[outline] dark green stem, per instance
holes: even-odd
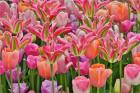
[[[3,87],[2,84],[3,86],[2,81],[2,75],[0,75],[0,89],[2,93],[3,93]]]
[[[40,93],[40,77],[41,76],[37,75],[37,93]]]
[[[50,63],[51,67],[51,72],[52,84],[52,93],[55,93],[54,85],[54,81],[53,72],[53,63]]]
[[[31,89],[34,90],[34,70],[30,70],[30,74],[31,82]]]
[[[112,93],[112,76],[111,74],[109,81],[109,89],[110,93]],[[112,63],[110,63],[110,69],[112,69]]]
[[[122,77],[122,61],[120,61],[119,64],[119,68],[120,80],[120,93],[121,93],[122,89],[122,79],[121,81]]]

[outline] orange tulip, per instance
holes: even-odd
[[[106,83],[107,77],[108,79],[111,74],[112,74],[112,70],[110,69],[105,69],[105,65],[103,64],[95,64],[93,65],[89,68],[89,72],[90,82],[92,86],[99,88],[103,87]]]
[[[19,51],[17,50],[12,51],[8,49],[4,49],[3,51],[2,49],[2,60],[6,69],[9,70],[14,69],[18,63],[19,59]]]
[[[38,62],[37,65],[38,71],[40,76],[46,79],[50,79],[51,78],[51,74],[52,72],[51,71],[50,62],[42,61],[40,62]],[[57,70],[57,64],[55,62],[53,65],[53,76],[54,76]]]
[[[98,52],[99,40],[95,40],[90,44],[89,44],[85,50],[85,56],[90,59],[91,59],[95,58],[98,54]]]
[[[134,54],[133,59],[133,63],[139,65],[140,67],[140,52],[138,52]]]
[[[128,4],[126,3],[124,3],[116,1],[113,1],[111,2],[106,6],[109,11],[110,16],[111,15],[114,15],[114,20],[118,22],[123,21],[128,19],[129,11],[128,12],[129,8],[128,10]]]

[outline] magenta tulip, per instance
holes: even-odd
[[[31,69],[36,69],[37,67],[37,62],[41,61],[38,59],[40,59],[39,56],[37,56],[29,55],[27,58],[27,66]]]
[[[2,61],[0,59],[0,75],[2,75],[5,71],[6,70]]]
[[[31,43],[29,44],[25,47],[25,51],[26,55],[31,55],[38,56],[39,55],[39,51],[38,48],[39,48],[37,44]]]

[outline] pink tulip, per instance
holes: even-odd
[[[4,49],[2,52],[2,60],[6,69],[9,70],[14,69],[18,63],[19,59],[19,51],[17,50],[12,51],[8,49]]]
[[[69,21],[68,17],[68,13],[62,12],[60,12],[56,17],[55,21],[58,27],[63,26],[65,26],[68,22]]]
[[[9,15],[10,11],[10,8],[7,2],[5,1],[0,1],[0,18],[1,18],[5,16]]]
[[[35,93],[35,91],[31,90],[27,93]]]
[[[5,68],[3,63],[0,59],[0,75],[1,75],[5,72]]]
[[[0,39],[0,53],[3,47],[3,43]]]
[[[124,69],[124,78],[127,83],[131,85],[136,85],[140,84],[140,66],[136,64],[128,64]]]
[[[57,67],[58,65],[57,73],[62,74],[68,72],[69,69],[72,64],[72,62],[70,62],[66,63],[66,60],[64,55],[62,55],[57,61]]]
[[[120,27],[121,32],[122,32],[126,33],[130,31],[135,23],[136,22],[133,22],[129,20],[124,20],[126,21],[121,22]]]
[[[39,56],[37,56],[29,55],[27,58],[27,64],[30,69],[36,69],[37,67],[37,62],[39,62]]]
[[[89,73],[89,69],[90,65],[89,62],[80,62],[80,75],[88,75]]]
[[[25,51],[26,55],[31,55],[38,56],[39,55],[39,51],[38,48],[39,48],[37,44],[31,43],[29,44],[25,47]]]
[[[90,91],[90,83],[89,79],[85,78],[87,77],[81,76],[76,77],[73,81],[72,79],[73,90],[73,93],[89,93]]]

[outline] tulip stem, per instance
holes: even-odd
[[[12,70],[10,70],[10,75],[11,87],[11,93],[13,93],[13,83],[12,74]]]
[[[109,85],[109,89],[110,93],[112,93],[112,75],[110,76]],[[110,69],[112,69],[112,63],[110,63]]]
[[[122,87],[122,79],[121,81],[122,75],[122,61],[119,62],[119,67],[120,79],[120,93],[121,93]]]
[[[39,93],[40,85],[40,77],[41,76],[37,75],[37,93]]]
[[[97,93],[100,93],[100,88],[97,88]]]
[[[2,81],[2,75],[0,75],[0,89],[2,93],[3,93],[3,87],[2,84],[3,86]]]
[[[80,76],[80,66],[79,55],[78,58],[78,76]]]
[[[19,65],[17,65],[17,70],[18,82],[18,92],[20,93],[20,78],[19,69]]]
[[[53,70],[53,63],[50,63],[51,68],[51,72],[52,84],[52,93],[55,93],[54,87],[54,83]]]
[[[30,75],[31,79],[31,87],[33,91],[34,89],[34,70],[30,70],[30,73],[31,77]]]

